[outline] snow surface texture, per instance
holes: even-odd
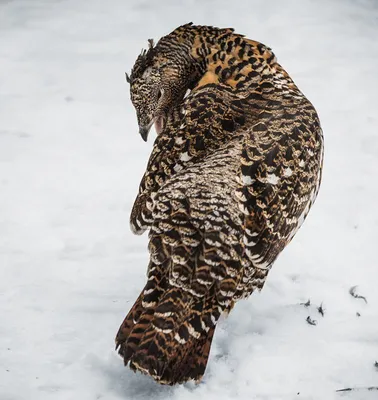
[[[378,2],[369,1],[216,1],[42,0],[0,1],[0,400],[92,400],[149,399],[188,400],[377,399],[378,392],[335,393],[338,388],[378,386],[378,321],[377,212],[378,188],[378,77]],[[132,236],[127,219],[151,148],[152,138],[147,145],[140,139],[124,76],[149,37],[157,38],[186,22],[228,27],[271,46],[284,67],[317,108],[322,121],[326,148],[323,183],[318,200],[305,224],[275,265],[262,292],[237,305],[228,319],[219,323],[204,382],[171,388],[158,386],[149,378],[126,369],[114,350],[114,335],[144,284],[147,264],[147,237]],[[350,296],[349,287],[356,285],[368,303]],[[326,311],[323,318],[315,308],[323,302]],[[318,321],[315,327],[306,322],[307,316]],[[311,298],[311,307],[299,305]]]

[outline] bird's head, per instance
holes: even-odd
[[[191,59],[182,47],[173,52],[171,48],[167,46],[163,38],[155,47],[151,38],[149,41],[149,49],[144,51],[138,56],[130,75],[126,74],[126,79],[130,86],[131,100],[136,110],[140,134],[145,142],[151,127],[154,123],[158,135],[164,130],[168,118],[174,107],[178,105],[184,96],[192,81],[196,71]]]

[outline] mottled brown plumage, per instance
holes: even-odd
[[[204,373],[216,324],[221,314],[230,311],[236,301],[263,287],[268,273],[276,258],[292,238],[305,218],[316,197],[320,185],[323,148],[322,134],[316,111],[277,62],[271,50],[262,44],[237,35],[232,30],[187,24],[175,30],[139,56],[130,76],[131,98],[136,109],[142,136],[146,138],[150,126],[154,121],[158,128],[158,135],[131,214],[131,225],[134,232],[140,234],[148,228],[150,259],[147,284],[121,326],[115,340],[121,355],[131,368],[149,374],[159,383],[172,384],[201,379]]]

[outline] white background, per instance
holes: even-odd
[[[373,366],[378,357],[378,264],[377,260],[378,196],[378,3],[374,1],[257,1],[59,0],[0,0],[0,400],[83,400],[158,399],[199,400],[376,399],[378,394],[361,391],[343,395],[334,391],[342,388],[378,385],[378,369]],[[276,263],[262,292],[239,304],[217,329],[207,372],[202,383],[171,388],[158,386],[149,378],[130,372],[114,351],[114,337],[119,325],[144,284],[147,261],[147,236],[133,237],[128,224],[129,213],[151,148],[152,136],[146,145],[140,138],[124,75],[131,68],[141,48],[146,47],[148,38],[157,38],[186,22],[232,28],[272,47],[282,65],[317,108],[323,127],[326,147],[323,182],[318,199],[304,226]],[[350,297],[349,290],[354,284],[369,303]],[[322,301],[327,311],[323,319],[316,309]],[[307,315],[319,322],[315,327],[306,323]],[[301,304],[310,298],[313,305],[307,309]]]

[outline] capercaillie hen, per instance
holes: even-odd
[[[317,195],[321,179],[323,152],[323,139],[318,117],[314,107],[300,91],[267,46],[234,33],[233,29],[220,29],[209,26],[195,26],[190,23],[179,27],[155,44],[150,39],[149,47],[138,56],[130,76],[126,75],[142,138],[146,141],[150,127],[155,124],[157,137],[131,213],[131,228],[138,235],[149,229],[149,245],[150,259],[145,286],[120,327],[115,341],[118,351],[130,368],[150,375],[160,384],[173,384],[193,380],[199,381],[204,373],[216,324],[221,314],[230,311],[236,301],[263,287],[269,271],[277,257],[291,240],[306,217]]]

